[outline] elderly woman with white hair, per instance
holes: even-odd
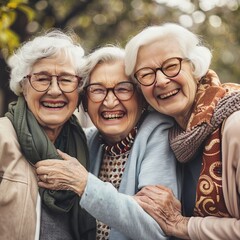
[[[58,165],[54,164],[54,160],[41,161],[37,163],[37,174],[42,175],[48,174],[47,182],[43,177],[39,186],[51,189],[72,189],[81,196],[80,205],[97,219],[97,239],[110,239],[115,240],[138,239],[163,239],[167,238],[156,221],[139,206],[132,196],[136,194],[141,188],[150,184],[161,184],[171,189],[178,197],[176,162],[168,142],[168,130],[173,124],[172,119],[156,112],[149,113],[144,98],[131,77],[126,76],[124,65],[125,54],[123,49],[112,46],[108,46],[96,50],[88,56],[81,70],[84,79],[83,104],[84,109],[89,115],[96,128],[86,130],[90,155],[90,174],[85,170],[77,161],[66,154],[61,155],[67,161],[58,161]]]
[[[145,98],[151,106],[159,112],[174,118],[176,123],[169,131],[169,139],[171,147],[178,161],[182,163],[183,182],[181,203],[177,200],[169,189],[164,186],[149,186],[142,189],[135,198],[138,202],[149,214],[155,218],[167,235],[178,237],[182,239],[240,239],[240,143],[239,139],[240,133],[240,86],[232,83],[221,84],[215,72],[209,69],[212,55],[209,49],[205,47],[197,36],[185,28],[173,23],[167,23],[162,25],[148,27],[132,38],[126,45],[126,56],[125,60],[126,68],[126,74],[132,75],[138,83]]]
[[[90,230],[93,229],[93,236],[95,236],[95,221],[91,223],[91,217],[87,218],[87,214],[79,206],[79,196],[71,191],[51,191],[38,187],[38,180],[35,170],[35,164],[45,158],[61,158],[56,149],[60,149],[77,158],[84,166],[88,167],[88,153],[86,137],[77,119],[73,114],[79,103],[79,90],[81,86],[81,76],[77,74],[80,62],[84,54],[82,47],[76,42],[74,33],[66,34],[57,29],[36,37],[22,45],[9,60],[9,65],[11,69],[10,88],[18,97],[17,102],[10,103],[9,110],[0,120],[0,222],[0,239],[54,239],[63,240],[90,239]]]

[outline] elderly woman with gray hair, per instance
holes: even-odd
[[[209,49],[203,45],[199,37],[180,25],[168,23],[160,26],[152,26],[145,29],[130,40],[126,46],[126,73],[132,75],[138,83],[145,98],[154,109],[175,119],[175,125],[170,129],[169,134],[170,145],[178,161],[182,163],[183,180],[182,199],[181,204],[166,186],[147,186],[140,191],[135,198],[148,213],[155,218],[167,235],[178,237],[182,239],[240,239],[240,136],[240,86],[232,83],[221,84],[216,73],[209,69],[212,55]]]
[[[51,189],[71,189],[81,196],[80,205],[97,219],[97,239],[125,240],[130,239],[166,239],[167,237],[153,218],[144,211],[137,203],[133,197],[143,186],[155,184],[161,184],[171,189],[178,197],[176,166],[176,161],[170,150],[168,142],[168,130],[173,124],[171,119],[157,112],[148,113],[146,102],[132,78],[125,75],[124,61],[125,55],[124,50],[113,46],[108,46],[96,50],[87,57],[84,65],[80,70],[84,77],[83,104],[84,109],[88,114],[96,128],[86,130],[90,155],[90,173],[73,158],[62,152],[62,157],[67,161],[45,160],[37,163],[37,172],[40,176],[47,175],[47,182],[44,177],[38,186]]]
[[[91,223],[91,217],[86,218],[87,214],[79,206],[79,196],[71,191],[51,191],[37,186],[38,179],[35,172],[35,164],[45,158],[61,158],[57,150],[60,149],[75,157],[84,166],[88,167],[88,152],[86,139],[83,131],[77,119],[73,114],[79,103],[79,90],[81,86],[81,75],[76,73],[84,53],[82,48],[74,39],[74,34],[63,33],[57,29],[38,36],[23,44],[9,60],[11,71],[10,88],[18,97],[17,102],[11,103],[5,117],[0,118],[0,239],[56,239],[60,240],[93,239],[90,234],[95,237],[95,221]]]

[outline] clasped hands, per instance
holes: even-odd
[[[76,193],[81,196],[85,188],[87,183],[88,173],[86,169],[81,165],[77,159],[70,156],[69,155],[58,150],[59,155],[63,158],[63,160],[55,159],[49,159],[40,161],[35,165],[38,178],[38,186],[44,188],[52,190],[70,190]]]

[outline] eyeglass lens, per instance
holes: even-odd
[[[153,69],[149,67],[146,67],[138,70],[134,75],[140,84],[147,86],[151,85],[155,82],[156,78],[156,74],[159,69],[165,76],[170,77],[174,77],[178,75],[181,69],[181,63],[183,59],[175,57],[176,58],[172,58],[165,60],[160,68]]]
[[[120,83],[119,83],[112,88],[107,88],[104,86],[100,84],[96,83],[88,85],[85,89],[86,89],[88,97],[94,102],[100,102],[104,100],[110,91],[112,91],[116,97],[120,100],[129,100],[132,96],[134,92],[134,84],[130,82],[122,82]]]
[[[75,90],[78,87],[79,83],[79,78],[75,75],[58,75],[60,76],[55,75],[37,74],[33,74],[28,76],[32,87],[37,91],[42,92],[47,91],[51,84],[52,80],[54,76],[57,77],[57,81],[58,85],[62,92],[71,92]]]

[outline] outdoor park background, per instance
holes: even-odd
[[[37,0],[30,1],[24,0],[18,0],[12,1],[0,0],[0,118],[7,110],[8,103],[16,99],[16,97],[9,89],[8,83],[9,79],[9,70],[6,63],[9,56],[21,43],[27,40],[33,35],[44,29],[48,29],[54,27],[62,29],[71,28],[78,34],[80,43],[85,50],[86,54],[98,47],[108,44],[117,44],[124,47],[128,39],[147,26],[167,22],[174,22],[179,23],[202,36],[213,52],[213,61],[211,66],[218,74],[222,82],[233,82],[240,83],[240,0],[128,0],[123,1],[119,0]]]

